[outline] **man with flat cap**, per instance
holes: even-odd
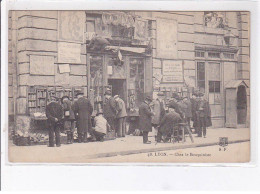
[[[147,96],[144,101],[145,102],[142,102],[139,108],[139,128],[143,133],[143,143],[146,144],[151,144],[151,141],[148,141],[148,133],[152,131],[152,124],[151,120],[153,115],[154,115],[152,111],[151,112],[150,103],[152,102],[152,98],[149,96]]]
[[[88,133],[90,126],[91,128],[91,116],[93,111],[93,107],[88,99],[83,97],[83,93],[81,92],[77,94],[77,96],[78,100],[74,102],[73,109],[77,122],[77,127],[78,139],[79,143],[83,142],[87,142],[87,131]]]
[[[111,128],[111,130],[116,131],[115,122],[117,112],[116,107],[116,102],[114,98],[113,99],[112,94],[110,90],[107,90],[104,95],[105,96],[104,109],[103,107],[104,115],[104,116],[106,119]]]
[[[51,96],[50,98],[50,102],[46,107],[46,117],[49,119],[47,120],[50,128],[49,129],[49,147],[54,147],[54,134],[55,136],[55,142],[57,147],[59,147],[61,146],[60,137],[60,127],[63,116],[63,110],[62,106],[58,103],[58,98],[54,96]]]

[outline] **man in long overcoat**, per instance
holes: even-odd
[[[189,97],[184,97],[183,101],[186,106],[185,109],[185,119],[188,124],[189,128],[191,128],[190,123],[190,121],[192,117],[192,105],[190,99],[187,98]]]
[[[55,133],[55,138],[56,146],[59,147],[60,147],[61,144],[60,139],[60,126],[62,121],[63,115],[63,109],[61,105],[57,102],[58,100],[55,96],[51,96],[51,101],[46,107],[46,117],[49,119],[47,120],[50,128],[49,129],[49,147],[54,147],[54,135]]]
[[[125,137],[126,129],[126,118],[127,114],[126,110],[125,103],[119,96],[120,95],[115,95],[114,98],[116,102],[116,107],[117,113],[116,117],[117,125],[117,136],[120,137]]]
[[[207,100],[205,99],[204,95],[205,94],[201,92],[201,93],[197,94],[199,95],[199,101],[198,101],[196,111],[198,123],[198,137],[202,137],[202,133],[205,139],[206,136],[206,128],[212,125],[211,122],[211,112],[209,104]]]
[[[105,101],[103,110],[104,114],[104,116],[106,119],[111,128],[111,130],[116,131],[115,122],[117,112],[116,108],[116,104],[115,100],[112,96],[112,95],[111,91],[107,90],[109,91],[106,91],[104,95],[105,95]]]
[[[161,120],[165,114],[166,110],[165,112],[165,107],[163,102],[164,98],[165,97],[163,92],[158,92],[157,97],[155,101],[153,101],[153,108],[154,116],[152,118],[152,126],[154,127],[155,131],[155,140],[157,140],[158,126],[159,125]]]
[[[152,112],[150,106],[151,101],[152,103],[152,98],[148,96],[149,97],[146,97],[145,101],[141,103],[140,107],[139,108],[139,128],[143,133],[143,143],[146,144],[150,144],[151,142],[152,141],[148,141],[148,133],[152,131],[152,126],[151,119],[154,114]]]
[[[77,96],[78,100],[76,101],[75,102],[73,106],[73,110],[75,114],[76,119],[78,123],[77,124],[77,130],[79,143],[83,142],[81,141],[87,142],[87,133],[89,129],[91,126],[91,116],[93,111],[93,107],[88,99],[83,97],[83,93],[78,93]]]

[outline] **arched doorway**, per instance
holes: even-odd
[[[238,88],[237,93],[237,123],[240,124],[246,124],[247,112],[247,100],[246,87],[244,85],[240,85]]]

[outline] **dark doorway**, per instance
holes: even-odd
[[[112,87],[112,94],[113,96],[118,95],[123,99],[125,103],[127,102],[126,99],[127,99],[126,88],[126,80],[124,79],[108,79],[108,85],[111,85]]]
[[[244,124],[246,123],[247,115],[247,97],[246,90],[245,86],[242,85],[238,87],[237,94],[237,123],[240,124]]]

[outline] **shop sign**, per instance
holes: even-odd
[[[84,40],[84,31],[85,19],[86,19],[84,11],[59,11],[58,26],[59,41],[60,40],[72,41],[79,42],[83,42]]]
[[[176,61],[168,60],[164,60],[163,63],[163,82],[183,82],[183,66],[182,61]]]
[[[134,21],[133,16],[129,15],[131,14],[117,13],[103,13],[102,16],[102,20],[103,24],[108,25],[112,24],[115,25],[120,25],[124,26],[128,28],[130,27],[134,27]]]
[[[80,55],[81,51],[81,44],[71,43],[63,42],[59,42],[58,45],[58,63],[81,63]]]
[[[55,71],[54,70],[54,57],[52,56],[46,56],[30,55],[30,74],[35,75],[54,75]]]
[[[177,47],[177,24],[176,20],[164,19],[157,19],[157,50],[156,48],[157,57],[159,58],[176,59],[177,57],[178,52]]]

